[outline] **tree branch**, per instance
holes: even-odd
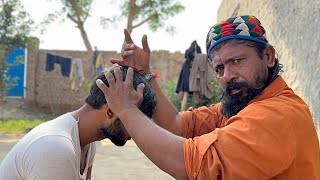
[[[155,16],[157,15],[155,14],[153,14],[147,18],[139,23],[135,25],[132,26],[132,29],[136,28],[140,26],[145,23],[151,19]]]
[[[84,17],[83,22],[85,22],[89,15],[89,10],[90,12],[91,6],[93,1],[91,1],[89,5],[87,6],[89,6],[87,12],[86,11],[86,16]]]
[[[71,20],[75,23],[78,24],[78,23],[68,12],[67,17],[71,19],[69,20]]]
[[[76,22],[77,22],[78,25],[80,23],[84,21],[81,20],[79,7],[76,1],[74,0],[69,0],[70,4],[71,4],[72,8],[74,11],[77,18]]]

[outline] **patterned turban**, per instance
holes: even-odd
[[[260,22],[255,16],[249,15],[243,15],[245,16],[232,17],[227,20],[217,24],[212,27],[211,28],[208,33],[206,43],[207,54],[210,56],[212,50],[215,46],[224,41],[230,39],[243,39],[250,40],[265,44],[268,43],[265,33],[266,33]]]

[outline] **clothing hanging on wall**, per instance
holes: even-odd
[[[84,76],[82,61],[82,59],[78,58],[76,58],[72,60],[71,73],[70,71],[71,88],[73,90],[77,90],[81,87],[84,80],[85,79]]]
[[[194,54],[198,52],[199,53],[201,53],[201,49],[200,48],[197,44],[195,40],[187,50],[186,49],[185,56],[185,61],[182,67],[178,81],[176,89],[176,93],[183,92],[190,92],[189,89],[189,82],[190,70],[192,66],[192,64],[194,60]]]
[[[183,65],[181,70],[180,73],[176,89],[176,93],[183,92],[189,92],[189,78],[191,65],[191,61],[187,60],[186,60]]]
[[[100,52],[97,57],[96,60],[95,65],[96,71],[96,75],[100,75],[102,72],[103,70],[104,60],[105,62],[104,58],[104,54],[101,52]]]
[[[197,104],[200,103],[201,98],[201,94],[202,95],[210,99],[211,98],[213,97],[213,87],[212,82],[214,78],[214,71],[210,62],[207,57],[207,55],[203,54],[196,53],[195,55],[193,64],[190,72],[189,83],[189,88],[190,92],[193,92],[193,102]]]
[[[71,69],[71,59],[69,58],[58,55],[54,55],[54,54],[47,53],[46,70],[46,71],[50,71],[54,70],[54,64],[60,64],[61,68],[61,72],[63,76],[69,77]]]
[[[96,66],[95,68],[97,58],[99,53],[98,49],[96,47],[92,54],[89,61],[90,62],[89,67],[90,68],[89,75],[89,81],[95,80],[94,79],[96,76]]]

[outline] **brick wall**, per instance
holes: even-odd
[[[47,50],[34,48],[28,50],[27,57],[27,78],[26,101],[27,103],[56,115],[73,110],[82,106],[87,95],[91,83],[88,81],[89,71],[89,62],[88,60],[90,56],[84,51],[51,50]],[[184,60],[184,54],[179,52],[171,53],[168,51],[153,51],[151,54],[151,64],[152,70],[160,72],[160,77],[158,80],[161,88],[164,88],[167,82],[172,79],[178,77]],[[47,53],[73,58],[81,58],[83,62],[83,67],[86,83],[77,91],[71,91],[71,82],[69,78],[62,75],[60,65],[56,63],[53,71],[49,72],[45,70],[46,64]],[[120,54],[113,51],[102,51],[106,60],[105,67],[110,67],[111,65],[107,60],[112,57],[119,58]]]

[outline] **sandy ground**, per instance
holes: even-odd
[[[161,170],[157,167],[143,154],[132,140],[128,141],[126,145],[122,147],[118,147],[114,145],[108,140],[104,140],[97,143],[97,151],[94,162],[93,169],[92,179],[95,180],[129,180],[173,180],[173,178]],[[22,136],[11,136],[0,135],[0,164],[4,157],[21,137]]]

